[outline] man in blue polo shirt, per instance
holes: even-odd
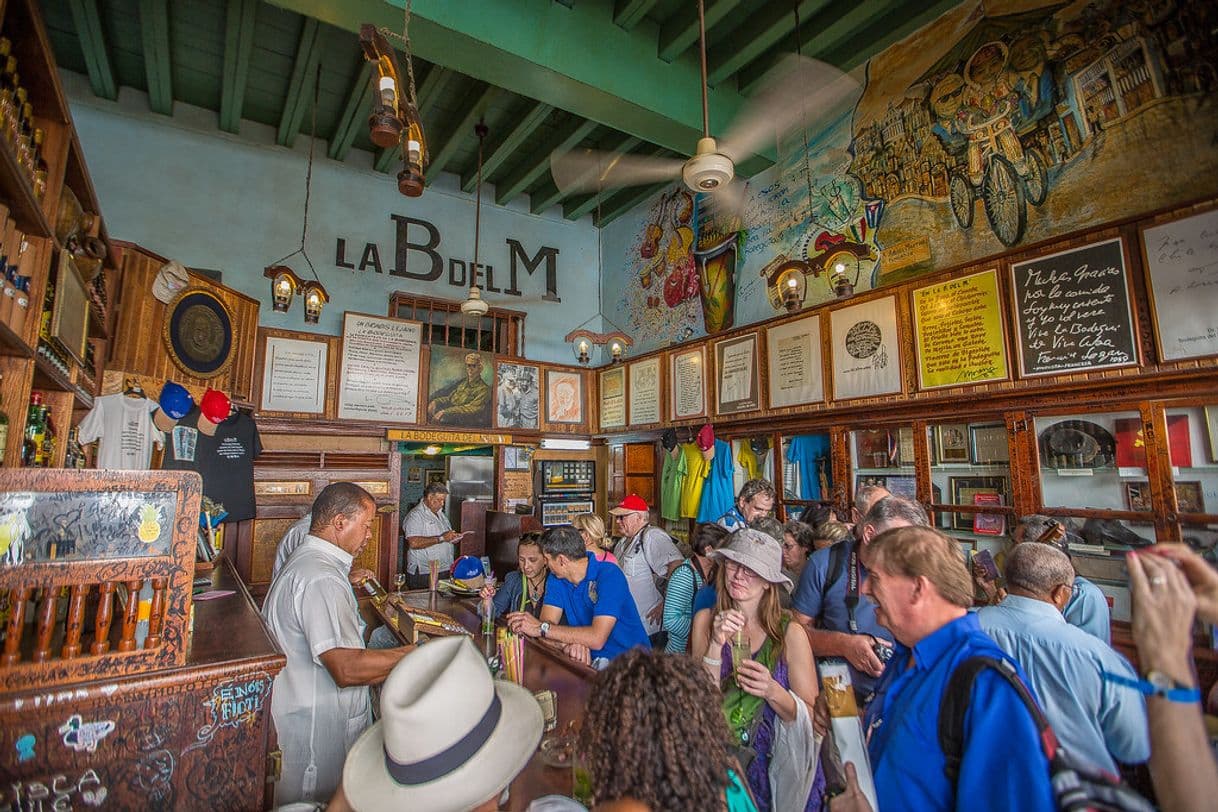
[[[862,706],[867,702],[884,665],[879,654],[891,652],[892,634],[876,620],[875,605],[862,589],[867,577],[867,568],[861,561],[861,553],[874,537],[891,528],[929,525],[926,513],[919,505],[904,498],[885,495],[872,504],[856,529],[857,537],[815,552],[804,568],[792,598],[794,618],[808,631],[814,654],[818,657],[842,657],[847,661],[857,701]]]
[[[939,713],[950,678],[965,660],[980,655],[1011,663],[1019,678],[1027,681],[1018,665],[983,631],[975,614],[966,611],[972,604],[973,584],[955,541],[928,527],[902,527],[878,535],[862,550],[869,572],[862,591],[875,602],[877,619],[896,637],[895,651],[879,682],[864,721],[879,808],[885,812],[976,809],[1036,811],[1056,808],[1048,765],[1033,718],[1012,685],[992,669],[981,670],[972,684],[965,721],[958,774],[954,782],[945,774],[946,758],[939,744]]]
[[[506,618],[512,632],[554,641],[562,646],[564,653],[578,661],[598,665],[636,646],[650,648],[649,639],[623,573],[614,563],[598,561],[587,549],[579,532],[570,525],[549,528],[541,537],[541,546],[549,569],[543,606],[538,619],[526,613],[511,613]]]

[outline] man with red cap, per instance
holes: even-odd
[[[650,524],[649,507],[638,494],[630,494],[610,511],[621,537],[614,551],[618,564],[627,578],[631,594],[653,645],[662,648],[665,642],[662,629],[663,609],[663,585],[682,561],[683,557],[669,535],[661,529]]]

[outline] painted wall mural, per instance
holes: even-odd
[[[786,137],[775,166],[738,187],[734,223],[715,218],[700,195],[691,212],[699,303],[689,291],[674,304],[633,291],[632,282],[642,280],[646,229],[653,219],[661,229],[673,196],[689,196],[676,187],[605,228],[601,281],[608,314],[620,315],[641,350],[769,318],[784,309],[776,270],[792,258],[806,264],[796,292],[804,308],[828,301],[846,284],[861,292],[1098,224],[1200,198],[1218,190],[1218,7],[1203,0],[1077,0],[988,0],[965,3],[869,61],[860,97],[844,117]],[[733,234],[734,261],[719,265],[720,277],[702,270],[703,234],[709,244]],[[735,311],[725,316],[703,304],[711,278],[727,304]],[[649,260],[667,274],[690,265],[683,253],[670,260],[656,251]]]

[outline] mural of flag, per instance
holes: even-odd
[[[884,205],[884,200],[874,200],[866,201],[864,205],[865,213],[865,222],[872,230],[876,229],[881,218]]]

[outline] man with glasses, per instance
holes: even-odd
[[[1048,544],[1019,544],[1008,554],[1006,565],[1007,595],[997,606],[984,607],[976,613],[982,628],[1022,667],[1064,749],[1081,762],[1117,775],[1117,763],[1134,764],[1148,760],[1150,752],[1146,705],[1142,694],[1106,677],[1111,674],[1131,684],[1139,679],[1125,658],[1087,632],[1067,623],[1062,613],[1075,590],[1073,567],[1067,555]]]
[[[476,352],[468,352],[464,359],[466,379],[453,386],[443,390],[429,401],[428,416],[440,423],[469,426],[486,426],[490,424],[492,398],[490,384],[482,379],[483,363],[481,356]]]
[[[717,520],[718,524],[728,530],[733,531],[747,527],[756,520],[770,515],[773,509],[776,496],[775,488],[769,481],[762,479],[751,479],[744,483],[737,496],[736,503],[730,510]]]
[[[610,511],[621,537],[614,550],[614,555],[629,584],[629,589],[653,646],[662,649],[666,644],[666,634],[662,629],[664,604],[663,590],[668,578],[683,561],[683,557],[669,535],[661,529],[650,524],[648,504],[639,496],[632,493]]]
[[[407,557],[407,585],[409,589],[423,589],[429,586],[430,561],[435,560],[442,577],[447,577],[454,559],[454,542],[460,540],[460,534],[453,530],[444,509],[448,488],[443,483],[435,482],[426,487],[422,500],[406,514],[402,526],[408,550]]]

